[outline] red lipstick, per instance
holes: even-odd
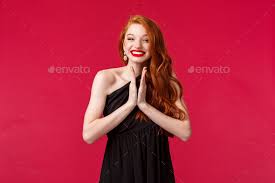
[[[130,51],[133,56],[137,57],[141,57],[146,53],[144,51],[140,50],[132,50]]]

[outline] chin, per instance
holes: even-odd
[[[132,58],[132,61],[138,63],[142,63],[148,60],[150,58],[138,58],[134,57],[136,58]]]

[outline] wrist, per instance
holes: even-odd
[[[147,110],[149,106],[150,105],[146,102],[142,103],[141,102],[138,106],[141,111],[143,112]]]
[[[133,109],[134,109],[136,105],[133,103],[128,101],[128,102],[125,103],[126,108]]]

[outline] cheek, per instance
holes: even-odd
[[[146,44],[143,44],[143,47],[147,50],[149,50],[150,46],[147,42]]]
[[[132,45],[126,42],[124,45],[124,47],[126,50],[130,49],[131,46]]]

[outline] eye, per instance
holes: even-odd
[[[135,40],[132,38],[127,38],[127,40]]]
[[[148,39],[144,39],[146,40],[142,40],[148,43],[150,41]]]

